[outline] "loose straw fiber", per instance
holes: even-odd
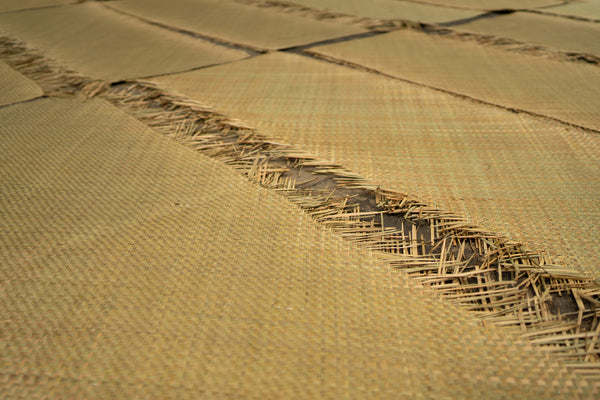
[[[468,18],[476,16],[479,12],[475,11],[441,7],[428,4],[421,4],[414,2],[409,2],[394,0],[373,0],[369,1],[359,0],[293,0],[292,3],[310,7],[315,9],[358,16],[363,17],[382,19],[398,19],[422,22],[439,23]]]
[[[9,12],[27,9],[46,7],[62,5],[67,4],[73,4],[78,0],[2,0],[0,3],[0,12]]]
[[[570,255],[573,266],[600,279],[600,212],[600,137],[531,117],[463,100],[414,85],[291,54],[270,54],[232,64],[173,76],[152,79],[156,84],[204,101],[223,113],[246,121],[261,132],[335,162],[385,188],[416,195],[447,210],[453,210],[490,229],[531,245],[535,248]]]
[[[36,98],[44,94],[39,86],[1,61],[0,62],[0,106]]]
[[[160,0],[125,0],[109,4],[112,7],[151,20],[179,28],[222,39],[232,42],[251,46],[255,48],[270,49],[286,48],[362,32],[361,28],[355,26],[345,25],[324,20],[320,21],[275,11],[270,9],[241,4],[228,0],[174,0],[167,2]]]
[[[597,90],[600,85],[600,74],[597,66],[555,61],[527,54],[517,53],[443,37],[435,37],[410,30],[404,30],[371,38],[315,48],[319,53],[370,67],[405,79],[462,94],[491,103],[529,111],[600,131],[600,97]]]
[[[45,99],[0,109],[2,139],[0,173],[2,177],[0,255],[0,321],[0,398],[26,398],[372,398],[576,398],[581,382],[534,350],[510,339],[505,331],[483,327],[471,317],[382,266],[371,256],[319,227],[306,215],[276,194],[253,185],[229,167],[210,160],[154,133],[101,100]]]
[[[197,67],[239,59],[248,55],[244,52],[229,49],[150,25],[107,9],[98,3],[92,1],[76,5],[27,11],[0,15],[0,25],[9,33],[26,42],[29,47],[43,50],[48,56],[56,58],[83,74],[112,81],[186,70]]]
[[[471,21],[467,23],[455,26],[454,29],[486,34],[533,44],[541,44],[552,48],[566,51],[581,52],[600,56],[600,23],[582,21],[545,15],[518,12],[510,14],[498,16],[494,18],[484,18]]]

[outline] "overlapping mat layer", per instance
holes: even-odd
[[[521,42],[533,44],[540,44],[554,49],[572,52],[580,52],[600,56],[600,23],[582,21],[559,17],[521,12],[517,12],[490,18],[482,18],[473,20],[467,23],[454,26],[454,29],[478,33],[516,40]]]
[[[395,0],[372,0],[368,2],[360,0],[292,0],[291,3],[298,4],[320,10],[363,17],[382,19],[398,19],[419,22],[437,23],[446,22],[473,17],[481,12],[471,10],[441,7],[429,4],[410,2],[402,2]]]
[[[0,399],[223,398],[577,399],[598,398],[598,284],[600,280],[600,117],[598,66],[572,61],[584,52],[599,55],[594,22],[523,12],[477,19],[487,9],[528,8],[540,13],[560,12],[559,0],[289,0],[120,0],[116,1],[0,0],[0,85]],[[490,23],[476,32],[514,38],[527,44],[494,46],[457,31]],[[388,20],[448,22],[451,29],[423,26],[431,35],[407,29],[383,35],[366,30],[397,29],[405,24]],[[563,7],[591,19],[596,3],[582,0]],[[343,200],[376,208],[374,226]],[[404,236],[407,214],[413,217],[412,234]],[[313,43],[339,37],[337,43],[316,48]],[[428,245],[422,232],[438,237],[437,244]],[[345,186],[349,182],[368,185],[369,189]],[[350,14],[361,18],[339,18],[331,13]],[[548,47],[563,51],[552,59]],[[536,42],[546,46],[534,57]],[[287,178],[298,175],[297,187]]]
[[[428,35],[410,30],[402,30],[371,38],[313,48],[316,52],[369,67],[401,78],[468,96],[501,106],[525,110],[600,131],[600,98],[597,94],[597,89],[600,85],[600,75],[598,66],[555,61],[536,56],[507,51],[466,41]]]
[[[32,99],[40,96],[44,93],[39,86],[1,61],[0,62],[0,106]]]
[[[73,4],[77,2],[77,0],[3,0],[0,4],[0,12],[11,12],[20,10],[38,8],[56,6],[68,4]]]
[[[600,2],[596,0],[579,0],[577,1],[571,1],[565,4],[560,5],[546,9],[543,11],[550,13],[562,14],[563,15],[580,17],[588,19],[599,20],[600,22]]]
[[[441,5],[473,9],[489,10],[512,9],[532,9],[546,7],[563,3],[561,0],[426,0],[423,2],[430,4],[437,4]]]
[[[193,68],[240,59],[247,56],[246,52],[229,49],[160,28],[149,25],[107,9],[99,3],[87,2],[82,4],[68,6],[27,11],[0,15],[0,25],[6,31],[27,43],[29,47],[41,49],[49,56],[55,58],[81,73],[94,77],[113,81],[183,71]]]
[[[309,217],[277,194],[253,185],[232,169],[162,137],[101,100],[45,99],[0,109],[2,145],[0,216],[0,321],[0,397],[7,398],[345,398],[575,398],[582,388],[573,377],[541,355],[493,327],[484,328],[474,319],[380,264],[370,253],[364,252],[317,226]]]
[[[516,114],[490,106],[481,105],[414,85],[291,54],[271,54],[232,64],[152,80],[158,85],[207,102],[218,111],[247,121],[260,131],[343,166],[383,187],[411,193],[449,210],[460,213],[488,228],[554,253],[572,255],[573,266],[600,279],[599,229],[600,167],[600,137],[522,114]]]
[[[241,4],[230,0],[175,0],[167,2],[160,0],[124,0],[119,2],[109,3],[110,7],[150,20],[213,37],[261,49],[275,49],[291,47],[362,32],[361,28],[349,25],[344,25],[324,20],[309,19],[264,8]]]

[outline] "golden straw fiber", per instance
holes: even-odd
[[[226,48],[150,25],[107,9],[97,2],[86,2],[82,4],[62,7],[34,10],[0,15],[0,26],[11,35],[26,42],[29,47],[41,49],[50,57],[56,58],[70,67],[86,75],[111,81],[182,71],[198,67],[240,59],[247,56],[246,52]]]
[[[156,22],[234,43],[261,49],[276,49],[290,47],[363,32],[359,27],[322,20],[317,20],[280,12],[267,8],[262,8],[238,3],[228,0],[174,0],[167,2],[160,0],[125,0],[108,3],[110,7]]]
[[[77,2],[77,0],[3,0],[0,3],[0,12],[10,12],[28,9],[48,7],[57,6],[68,4],[73,4]]]
[[[408,20],[418,22],[439,23],[473,17],[480,13],[476,11],[442,7],[428,4],[422,4],[415,2],[408,2],[393,0],[373,0],[369,1],[357,0],[290,0],[291,3],[326,11],[346,14],[363,17],[374,18],[387,20],[392,19]]]
[[[461,30],[512,39],[522,42],[534,44],[539,44],[560,50],[585,53],[600,56],[600,23],[582,21],[559,17],[521,12],[505,15],[500,15],[493,18],[486,18],[478,19],[462,24],[453,26],[453,29]]]
[[[572,267],[600,279],[599,225],[600,171],[600,140],[598,136],[522,114],[515,114],[492,106],[482,105],[407,83],[292,54],[270,54],[236,63],[183,74],[156,78],[151,81],[162,87],[201,100],[220,112],[241,120],[277,141],[286,142],[328,161],[334,162],[384,188],[415,195],[429,203],[465,216],[486,229],[500,233],[538,249],[566,256]]]
[[[457,93],[506,107],[525,110],[600,131],[600,98],[596,90],[600,85],[600,75],[598,67],[581,63],[560,62],[527,54],[518,53],[450,38],[429,35],[411,30],[403,30],[371,38],[314,48],[316,52],[369,67],[401,78]]]
[[[0,206],[0,321],[0,398],[26,398],[332,398],[462,398],[469,399],[534,398],[591,398],[588,387],[542,354],[515,340],[507,331],[484,325],[384,266],[370,254],[333,235],[279,195],[253,185],[228,166],[209,159],[155,133],[102,100],[44,99],[0,109],[3,143],[0,155],[9,162],[0,164],[3,181]]]
[[[43,92],[39,86],[1,61],[0,62],[0,106],[32,99],[43,95]]]
[[[600,304],[600,287],[588,278],[540,254],[533,253],[519,244],[471,225],[462,218],[424,204],[401,193],[377,189],[354,174],[321,160],[306,157],[306,153],[271,141],[252,130],[211,111],[197,102],[139,82],[132,82],[108,88],[102,96],[154,129],[200,152],[232,165],[254,183],[281,192],[323,226],[384,258],[387,264],[400,269],[412,278],[442,294],[444,298],[471,311],[488,323],[517,328],[521,336],[563,362],[590,382],[600,383],[598,325],[595,309],[589,304]],[[378,211],[370,212],[369,197],[378,205]],[[411,222],[412,227],[399,223],[398,219]],[[329,173],[324,175],[314,170],[322,171],[325,167]],[[475,259],[469,249],[477,252]]]

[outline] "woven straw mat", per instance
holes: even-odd
[[[551,6],[563,3],[565,2],[561,0],[424,0],[426,3],[442,5],[453,7],[488,10],[513,9],[532,9]]]
[[[526,54],[505,51],[497,48],[478,45],[474,43],[441,37],[432,36],[410,30],[403,30],[370,38],[314,48],[312,50],[323,54],[369,67],[405,79],[462,94],[491,103],[541,114],[600,131],[600,97],[597,89],[600,85],[600,69],[596,66],[577,63],[561,62]]]
[[[596,0],[581,0],[577,1],[573,1],[566,4],[555,7],[549,8],[543,11],[553,13],[574,16],[598,20],[600,20],[600,2]]]
[[[335,162],[385,188],[407,192],[438,206],[461,214],[489,229],[530,244],[535,248],[568,255],[576,268],[600,279],[600,215],[598,208],[600,193],[600,137],[521,114],[516,114],[490,106],[482,105],[407,83],[296,55],[277,53],[204,70],[153,79],[156,84],[203,101],[223,113],[243,120],[260,131],[325,159]]]
[[[13,13],[0,15],[0,26],[18,38],[26,42],[29,47],[43,50],[49,56],[60,60],[79,72],[91,76],[112,81],[188,70],[192,68],[240,59],[247,56],[246,52],[226,48],[153,26],[110,10],[95,2],[87,2],[82,4]]]
[[[382,19],[398,19],[434,23],[438,23],[445,22],[473,17],[480,13],[476,11],[441,7],[428,4],[421,4],[414,2],[400,2],[397,0],[373,0],[369,1],[357,0],[292,0],[291,3],[309,7],[314,9],[363,17]]]
[[[101,100],[44,99],[0,109],[2,139],[0,173],[2,177],[0,255],[0,321],[0,398],[26,398],[398,398],[577,398],[578,382],[563,369],[498,328],[483,326],[466,314],[383,266],[372,256],[317,226],[311,219],[281,196],[251,184],[234,170],[158,135]]]
[[[76,3],[77,0],[2,0],[0,3],[0,12],[9,12],[27,9],[46,7],[62,5],[67,4],[71,4]]]
[[[543,45],[556,49],[574,52],[581,52],[600,56],[600,24],[597,23],[544,15],[518,12],[491,18],[477,19],[464,24],[457,25],[453,27],[455,29],[512,39],[522,42]]]
[[[363,32],[359,27],[336,23],[325,20],[316,20],[280,12],[267,8],[263,8],[242,4],[227,0],[175,0],[167,2],[160,0],[125,0],[108,4],[112,7],[154,21],[232,42],[246,45],[261,49],[274,49],[285,48]]]
[[[0,106],[7,105],[13,103],[29,100],[43,95],[43,92],[39,86],[1,61],[0,62]]]

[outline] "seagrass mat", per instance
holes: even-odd
[[[551,13],[561,14],[586,18],[600,20],[600,2],[596,0],[580,0],[576,1],[572,1],[565,4],[554,7],[549,8],[543,11]]]
[[[487,10],[514,9],[532,9],[553,6],[564,2],[561,0],[425,0],[424,3],[436,4],[453,7]]]
[[[313,48],[316,52],[370,67],[392,75],[500,105],[529,111],[600,131],[600,99],[596,90],[600,85],[600,74],[597,66],[580,63],[554,61],[528,54],[507,51],[489,46],[481,46],[476,43],[429,35],[410,30],[403,30],[371,38]]]
[[[517,40],[521,42],[544,45],[555,49],[574,52],[581,52],[600,56],[600,24],[596,23],[552,16],[535,14],[523,12],[518,12],[505,15],[500,15],[494,18],[481,18],[462,24],[454,26],[454,29],[461,30]]]
[[[143,18],[227,41],[260,49],[274,49],[291,47],[362,32],[359,27],[283,13],[267,8],[262,8],[226,0],[175,0],[167,2],[160,0],[124,0],[117,2],[109,2],[109,6]]]
[[[256,187],[228,166],[209,159],[159,135],[102,101],[55,97],[0,109],[2,145],[0,208],[0,322],[0,397],[4,399],[28,398],[399,398],[414,399],[437,398],[578,398],[586,394],[581,382],[554,363],[499,328],[487,327],[384,266],[372,256],[316,225],[307,215],[275,193]]]
[[[362,0],[293,0],[289,2],[320,10],[363,17],[382,19],[398,19],[422,22],[437,23],[453,21],[476,16],[479,12],[471,10],[464,10],[453,8],[441,7],[429,4],[422,4],[414,2],[408,2],[393,0],[372,0],[367,2]]]
[[[330,161],[335,162],[383,187],[415,195],[444,209],[459,213],[487,228],[528,244],[533,248],[567,256],[573,267],[600,279],[599,255],[600,139],[597,134],[590,134],[521,114],[516,114],[491,106],[481,105],[407,83],[296,55],[277,53],[204,70],[153,79],[154,83],[207,103],[218,111],[245,121],[262,132]]]
[[[5,62],[0,61],[0,106],[6,105],[35,98],[43,95],[43,92],[39,86],[18,72],[14,70],[4,63]]]
[[[0,12],[9,12],[27,9],[55,6],[69,4],[74,4],[78,0],[2,0],[0,3]]]
[[[113,81],[180,71],[240,59],[248,56],[246,52],[226,48],[150,25],[107,9],[99,3],[87,2],[82,4],[60,7],[26,11],[0,15],[0,26],[10,34],[27,43],[29,47],[43,50],[50,57],[56,58],[81,73],[98,78]]]

